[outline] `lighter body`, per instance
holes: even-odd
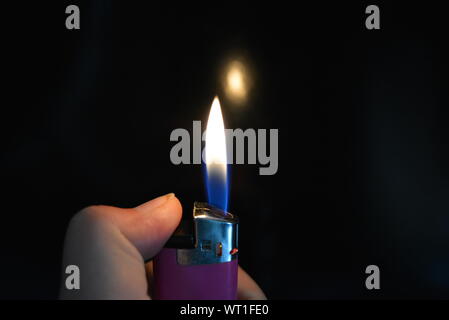
[[[237,295],[238,269],[237,249],[238,239],[238,218],[231,214],[204,203],[195,203],[193,217],[194,235],[193,248],[165,248],[153,259],[154,280],[153,295],[154,299],[169,300],[235,300]]]

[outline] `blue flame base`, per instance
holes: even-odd
[[[226,174],[223,174],[222,170],[215,169],[210,167],[208,172],[206,169],[206,185],[209,205],[210,204],[214,206],[227,212],[228,206],[228,182],[226,178]]]

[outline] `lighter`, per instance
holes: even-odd
[[[231,300],[236,299],[238,264],[237,260],[238,244],[238,218],[209,204],[195,202],[193,212],[193,221],[183,220],[177,230],[161,252],[156,256],[153,262],[154,274],[154,299],[193,300]]]
[[[153,262],[154,274],[154,289],[153,296],[157,299],[191,299],[195,300],[214,299],[220,300],[231,299],[236,299],[238,266],[237,255],[238,221],[237,217],[227,212],[228,194],[227,163],[227,150],[224,124],[219,100],[216,96],[211,107],[205,137],[205,145],[206,180],[209,203],[195,203],[193,210],[193,220],[184,220],[167,243],[165,248],[156,256]]]

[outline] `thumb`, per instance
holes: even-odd
[[[127,214],[121,214],[116,221],[120,230],[124,235],[138,250],[146,261],[155,256],[162,248],[179,224],[182,214],[182,208],[180,203],[173,193],[170,193],[147,202],[134,208]]]

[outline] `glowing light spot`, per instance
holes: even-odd
[[[230,100],[234,102],[239,103],[245,102],[247,97],[248,91],[248,73],[246,70],[244,65],[239,61],[234,61],[230,63],[227,69],[225,83],[225,91],[227,96]]]

